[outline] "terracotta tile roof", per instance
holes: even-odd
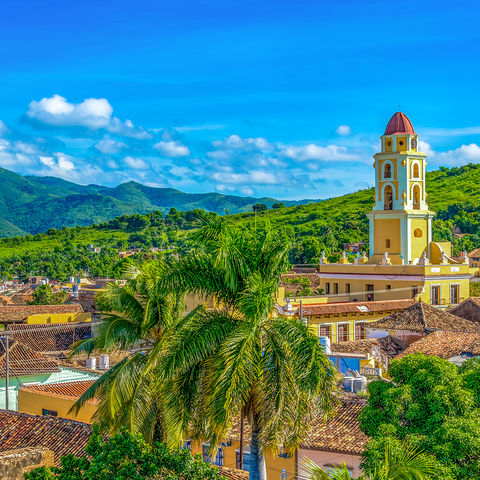
[[[249,478],[249,473],[245,471],[237,469],[226,467],[219,467],[220,474],[225,478],[229,480],[248,480]]]
[[[369,439],[360,429],[358,421],[358,416],[366,404],[366,401],[360,400],[355,400],[351,401],[345,401],[340,404],[336,416],[328,422],[323,422],[319,419],[313,424],[313,436],[308,444],[301,447],[325,451],[360,455],[364,450],[365,446]]]
[[[452,314],[473,322],[476,323],[480,323],[480,297],[470,297],[449,311]]]
[[[396,338],[391,336],[387,336],[385,337],[368,339],[362,340],[333,343],[331,347],[332,352],[343,353],[356,353],[367,354],[365,353],[373,354],[376,350],[390,358],[394,358],[406,349],[406,345]]]
[[[467,255],[467,257],[471,258],[472,257],[480,257],[480,248],[475,248],[474,250],[470,251]]]
[[[402,311],[396,312],[382,319],[368,324],[366,328],[375,328],[393,330],[399,330],[428,333],[437,330],[456,331],[461,332],[480,333],[480,327],[472,322],[462,318],[443,311],[422,302],[416,302],[410,307]]]
[[[347,313],[364,313],[386,311],[402,310],[411,306],[416,302],[412,299],[405,299],[403,300],[372,301],[368,302],[352,302],[305,305],[303,309],[306,315],[342,314]]]
[[[343,399],[338,408],[335,417],[325,423],[320,417],[312,422],[312,434],[309,440],[300,448],[307,449],[314,449],[341,453],[356,454],[361,454],[368,440],[368,438],[360,429],[357,419],[359,413],[366,404],[366,401],[356,396]],[[228,440],[239,441],[240,437],[240,422],[238,419],[233,425],[228,436]],[[251,430],[247,421],[245,421],[244,430],[244,438],[249,441]]]
[[[32,385],[22,386],[21,389],[27,391],[43,394],[50,396],[66,398],[75,400],[81,396],[87,389],[93,385],[94,380],[87,380],[83,381],[78,381],[59,383],[40,385]]]
[[[474,355],[480,355],[480,334],[476,334],[460,332],[436,331],[418,340],[412,344],[399,355],[399,358],[412,353],[422,353],[426,355],[432,355],[447,359],[464,353],[468,353]]]
[[[9,374],[11,377],[18,376],[22,376],[42,374],[60,372],[61,370],[55,361],[47,356],[37,352],[19,342],[14,340],[9,340]],[[4,342],[0,342],[0,378],[6,376],[6,355]]]
[[[7,329],[18,333],[12,334],[10,338],[15,339],[35,350],[41,352],[60,352],[69,350],[72,344],[77,341],[91,336],[91,326],[77,326],[71,323],[64,324],[54,324],[55,329],[52,328],[53,324],[10,324]]]
[[[82,313],[83,310],[80,304],[76,303],[75,304],[61,305],[5,305],[0,306],[0,323],[17,322],[21,322],[30,315],[46,313]]]
[[[58,417],[33,415],[5,410],[0,410],[0,451],[5,451],[19,449],[27,447],[45,447],[54,452],[55,456],[55,463],[58,464],[61,456],[71,453],[77,456],[83,456],[85,447],[91,434],[91,425]]]

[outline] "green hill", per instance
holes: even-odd
[[[121,215],[143,214],[154,211],[168,212],[172,207],[182,210],[202,209],[220,214],[251,211],[254,204],[261,203],[270,206],[278,200],[271,198],[242,197],[215,193],[197,194],[190,194],[169,188],[157,188],[149,187],[133,182],[125,183],[113,188],[96,185],[83,186],[54,177],[46,177],[22,176],[7,170],[0,168],[0,237],[7,237],[29,233],[34,234],[46,231],[51,228],[57,228],[90,225],[107,221]],[[301,203],[294,201],[284,203],[290,205]]]
[[[128,197],[139,194],[139,203],[160,202],[163,197],[155,198],[157,191],[134,183],[129,183],[117,187],[115,195],[107,198],[100,193],[79,194],[50,199],[45,203],[39,202],[31,214],[34,218],[43,209],[52,208],[50,214],[54,222],[69,221],[86,221],[90,218],[99,219],[97,225],[51,230],[47,233],[0,239],[0,275],[13,275],[44,274],[52,278],[66,278],[86,269],[93,275],[120,275],[126,263],[143,262],[152,246],[164,252],[186,252],[192,247],[188,233],[202,225],[206,214],[204,210],[172,211],[166,215],[153,212],[142,215],[123,215],[102,224],[99,210],[111,209],[106,213],[114,216],[131,204]],[[268,222],[277,234],[283,236],[291,242],[290,261],[294,263],[316,263],[323,250],[333,257],[338,256],[344,243],[368,241],[368,223],[366,215],[373,205],[373,189],[366,189],[354,193],[314,203],[267,210],[258,214],[240,213],[226,217],[241,228],[261,228]],[[429,208],[437,213],[433,223],[434,240],[448,240],[453,242],[455,254],[462,250],[470,250],[480,245],[480,166],[471,164],[462,167],[441,169],[426,174]],[[183,205],[195,206],[197,197],[171,190],[171,204],[186,195],[190,202]],[[125,259],[118,258],[118,250],[134,247],[144,252]],[[14,235],[18,233],[15,225],[0,218],[0,227]],[[88,249],[89,243],[102,248],[101,254],[97,254]],[[69,192],[73,187],[67,184],[55,183],[57,187]],[[215,199],[217,194],[208,194],[200,199],[208,206],[207,198]],[[76,212],[80,206],[85,215],[80,220]],[[466,236],[458,236],[454,233],[466,233]],[[40,224],[32,223],[35,228],[40,228]],[[235,202],[238,197],[233,197],[230,201]]]

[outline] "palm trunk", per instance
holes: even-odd
[[[265,458],[262,450],[259,444],[260,428],[258,424],[258,416],[254,413],[252,417],[252,430],[250,452],[250,469],[249,480],[267,480],[266,471]]]

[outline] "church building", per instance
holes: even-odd
[[[344,253],[339,263],[329,264],[324,255],[317,270],[321,286],[328,297],[328,302],[371,301],[405,299],[410,298],[441,307],[456,305],[469,296],[469,281],[472,273],[466,255],[459,260],[452,258],[452,251],[450,242],[435,242],[432,238],[432,221],[434,214],[428,207],[425,177],[427,155],[419,150],[419,140],[411,122],[403,112],[397,112],[390,119],[382,136],[380,152],[374,154],[375,192],[372,211],[368,213],[370,233],[369,238],[369,256],[358,257],[351,264]]]

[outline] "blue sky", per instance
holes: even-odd
[[[112,186],[130,180],[192,192],[216,191],[241,195],[270,196],[283,199],[324,198],[356,190],[373,184],[372,158],[388,119],[399,107],[410,117],[429,156],[429,168],[480,162],[480,80],[480,31],[477,25],[480,7],[476,2],[412,1],[264,1],[181,1],[1,0],[0,13],[0,166],[23,174],[54,175],[83,184],[96,183]]]

